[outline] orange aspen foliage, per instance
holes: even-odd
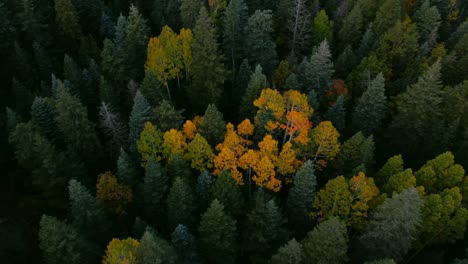
[[[272,161],[265,155],[254,167],[255,174],[252,178],[257,185],[271,190],[277,193],[281,188],[281,181],[276,178],[275,167]]]
[[[193,123],[197,128],[202,124],[203,120],[203,116],[198,116],[198,115],[194,117],[192,121]]]
[[[214,158],[214,165],[215,169],[213,172],[214,175],[218,175],[225,169],[229,171],[230,175],[239,185],[243,185],[243,174],[238,171],[237,166],[239,164],[238,159],[233,151],[226,147],[223,147],[219,154]]]
[[[169,129],[171,130],[165,132],[164,135],[164,139],[162,147],[163,147],[163,154],[166,159],[171,160],[177,152],[182,155],[184,154],[187,147],[186,138],[184,134],[183,134],[179,131],[175,129]]]
[[[309,117],[313,114],[313,110],[308,104],[307,96],[306,95],[294,90],[289,90],[284,93],[284,97],[286,109],[286,123],[282,124],[280,128],[285,130],[283,141],[284,145],[288,136],[290,141],[295,141],[303,145],[307,144],[308,140],[308,130],[312,127],[312,123],[309,121]]]
[[[244,139],[239,136],[235,130],[233,125],[229,122],[226,126],[226,130],[225,137],[223,143],[218,144],[216,147],[217,150],[220,151],[224,148],[229,148],[230,150],[234,152],[237,157],[241,156],[246,150],[245,146],[247,145],[247,140]]]
[[[247,137],[253,135],[254,131],[254,126],[248,118],[244,120],[237,126],[238,134],[242,136]]]
[[[271,113],[274,119],[272,120],[268,120],[265,125],[265,129],[270,133],[281,125],[281,120],[284,115],[285,111],[285,106],[283,96],[276,90],[268,88],[262,90],[259,98],[254,101],[254,106],[258,107],[259,109],[255,118],[255,123],[260,124],[259,116],[267,113]]]
[[[278,155],[278,142],[269,134],[264,137],[262,141],[258,143],[258,146],[260,151],[260,155],[269,157],[271,160],[275,160],[277,155]]]
[[[105,255],[102,262],[104,264],[138,264],[137,255],[137,251],[140,245],[138,241],[132,238],[128,238],[124,240],[116,239],[118,238],[113,238],[107,247]]]
[[[188,120],[184,123],[183,127],[183,131],[186,137],[191,140],[194,138],[197,133],[197,128],[195,124],[192,121]]]
[[[296,158],[296,153],[294,149],[292,148],[292,144],[291,142],[287,142],[283,147],[276,162],[277,170],[279,173],[284,175],[289,174],[295,173],[298,167],[302,166],[302,162]]]
[[[253,169],[259,161],[259,156],[256,150],[248,150],[244,155],[240,157],[239,162],[239,167],[240,167],[245,170]]]
[[[98,176],[98,180],[96,186],[96,198],[98,202],[111,211],[117,215],[121,216],[126,214],[126,208],[128,204],[130,204],[133,198],[133,195],[130,187],[118,183],[117,178],[109,171],[108,171]]]
[[[338,153],[340,149],[340,145],[338,141],[339,133],[330,121],[324,121],[312,130],[311,135],[312,140],[311,143],[311,148],[313,152],[314,162],[318,170],[323,170],[327,165],[328,161],[333,160]]]
[[[351,214],[349,220],[349,224],[361,230],[364,227],[368,217],[369,202],[374,199],[379,195],[380,191],[376,186],[373,178],[368,177],[367,178],[363,172],[359,172],[357,176],[352,177],[349,182],[349,186],[353,197],[353,203],[351,207]]]

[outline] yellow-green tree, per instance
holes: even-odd
[[[175,154],[178,153],[183,156],[187,148],[186,138],[184,134],[181,132],[175,129],[171,129],[171,130],[165,132],[163,137],[164,139],[162,144],[162,148],[163,156],[170,161],[170,160],[174,159],[173,158]]]
[[[339,176],[334,179],[328,181],[324,188],[321,189],[316,195],[313,204],[313,211],[310,216],[320,222],[324,221],[328,219],[332,216],[339,216],[342,220],[347,221],[349,217],[350,212],[353,199],[353,195],[349,189],[349,186],[344,176]]]
[[[188,144],[187,151],[185,154],[185,158],[191,162],[191,167],[201,172],[213,168],[213,161],[214,155],[211,147],[206,140],[201,135],[197,133],[193,140]]]
[[[358,229],[363,229],[367,223],[368,213],[370,207],[369,203],[379,195],[379,190],[376,186],[373,178],[367,177],[363,172],[359,172],[357,176],[353,176],[349,181],[349,186],[353,199],[351,210],[350,218],[348,224]]]
[[[122,240],[115,238],[114,237],[107,246],[106,253],[102,261],[102,264],[137,264],[138,262],[136,254],[137,254],[137,249],[139,248],[140,244],[138,241],[130,237],[129,238]]]
[[[339,136],[339,133],[330,121],[323,121],[311,131],[311,135],[310,150],[312,150],[311,156],[312,155],[315,166],[318,170],[324,169],[327,165],[328,161],[333,160],[340,150],[340,144],[338,140]]]
[[[127,206],[132,202],[133,196],[131,188],[127,186],[123,185],[118,182],[117,177],[113,175],[110,171],[108,171],[98,176],[98,180],[96,186],[96,198],[99,203],[104,206],[117,215],[121,216],[126,214],[126,210]]]
[[[155,126],[150,122],[146,122],[143,130],[140,135],[140,137],[137,141],[137,149],[141,156],[141,163],[142,167],[146,167],[146,164],[149,159],[152,158],[156,160],[160,160],[163,159],[162,153],[163,151],[162,147],[163,145],[163,135],[161,131]]]

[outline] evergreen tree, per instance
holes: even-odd
[[[244,202],[243,196],[239,187],[236,182],[229,174],[225,169],[217,178],[215,182],[211,188],[212,199],[216,199],[220,201],[224,205],[225,203],[226,213],[230,214],[235,217],[241,215],[243,210]]]
[[[77,14],[79,18],[80,25],[82,25],[84,31],[90,33],[98,33],[99,28],[95,26],[98,25],[100,21],[102,12],[104,8],[104,3],[100,1],[86,0],[72,0],[72,4],[76,9]]]
[[[161,223],[161,218],[164,212],[164,200],[168,191],[169,178],[168,178],[165,170],[160,163],[152,159],[147,161],[145,176],[143,180],[143,184],[141,187],[141,192],[143,196],[144,206],[145,211],[147,219],[154,223]]]
[[[147,264],[164,264],[162,263],[174,264],[178,263],[177,260],[177,256],[175,251],[171,245],[167,241],[162,238],[158,237],[151,228],[147,228],[143,235],[140,241],[140,244],[136,251],[136,256],[138,260],[138,263]]]
[[[297,80],[297,75],[294,73],[293,73],[286,79],[285,86],[285,90],[298,90],[300,89],[300,85],[298,79]]]
[[[199,263],[200,261],[197,250],[197,246],[195,237],[191,234],[188,228],[184,225],[179,224],[175,229],[171,236],[171,241],[174,248],[178,256],[178,263],[188,264],[191,263]]]
[[[13,78],[12,83],[12,89],[14,101],[15,109],[17,112],[23,116],[26,116],[27,114],[32,101],[33,101],[33,96],[30,91],[26,86],[26,85],[15,78]]]
[[[344,96],[340,95],[336,101],[332,106],[330,106],[324,116],[324,120],[328,120],[331,121],[336,128],[341,131],[346,127],[346,110],[344,104]]]
[[[204,115],[203,120],[199,127],[200,132],[202,136],[206,139],[211,146],[215,146],[223,140],[226,129],[225,127],[226,125],[221,112],[217,108],[214,104],[210,104],[207,108]]]
[[[330,20],[325,10],[321,10],[315,17],[313,20],[312,31],[312,40],[313,38],[312,44],[314,45],[318,45],[324,41],[327,40],[325,41],[331,42],[332,40],[334,21]]]
[[[304,254],[304,263],[345,263],[348,259],[347,255],[348,247],[348,237],[346,224],[337,217],[333,217],[328,220],[318,225],[311,231],[310,231],[302,242]]]
[[[144,124],[152,118],[151,108],[146,98],[142,95],[140,91],[137,91],[136,95],[135,95],[133,107],[130,115],[128,124],[129,128],[129,136],[130,150],[132,153],[136,153],[136,142],[139,137],[142,130],[143,130]]]
[[[352,116],[352,121],[351,125],[354,131],[361,131],[365,135],[370,135],[378,129],[381,125],[382,121],[385,116],[386,104],[386,100],[383,74],[381,72],[377,77],[370,82],[367,89],[359,99],[356,106]]]
[[[195,26],[198,14],[203,3],[199,0],[182,0],[181,2],[180,9],[180,13],[183,27],[192,29]]]
[[[166,100],[162,100],[160,104],[154,109],[156,125],[160,128],[162,132],[172,129],[180,129],[182,126],[183,121],[184,123],[184,118],[182,114],[185,110],[177,110],[172,106],[170,102]]]
[[[417,29],[420,36],[423,41],[427,40],[430,34],[433,32],[437,33],[441,23],[441,17],[439,12],[436,6],[430,6],[429,0],[425,0],[414,14],[414,20],[416,24]]]
[[[375,19],[373,23],[373,28],[376,36],[379,36],[395,25],[395,23],[402,20],[403,16],[403,1],[385,0],[380,7],[375,15]]]
[[[239,69],[236,80],[236,84],[237,88],[232,91],[233,97],[234,102],[239,102],[241,98],[244,94],[247,89],[250,79],[252,72],[251,68],[247,59],[243,59],[243,60],[239,68]]]
[[[181,154],[177,152],[173,157],[172,159],[168,161],[167,166],[166,166],[168,174],[172,180],[178,177],[179,177],[186,181],[188,183],[193,183],[194,181],[192,173],[190,166],[190,163],[186,160],[185,160]]]
[[[386,183],[393,175],[403,172],[404,168],[404,163],[401,155],[397,155],[388,159],[387,161],[382,167],[375,175],[374,178],[379,184],[381,186]]]
[[[128,22],[123,33],[125,34],[123,41],[123,43],[119,42],[117,36],[113,44],[123,45],[124,53],[125,76],[126,76],[130,79],[137,79],[141,78],[143,74],[142,67],[146,60],[146,49],[150,34],[150,31],[147,25],[147,21],[133,4],[130,7],[128,18]]]
[[[216,199],[214,199],[210,206],[202,216],[198,230],[200,235],[200,246],[203,253],[209,263],[234,263],[236,248],[236,220],[233,220],[230,216],[225,213],[223,204]]]
[[[141,93],[145,96],[150,104],[150,105],[154,107],[160,104],[164,98],[165,99],[168,100],[167,95],[164,91],[164,87],[162,83],[158,80],[156,76],[152,71],[148,70],[145,71],[145,76],[141,84],[140,89]]]
[[[231,0],[227,6],[225,12],[223,36],[225,56],[228,59],[231,66],[231,71],[233,72],[233,76],[235,76],[235,72],[238,64],[243,57],[244,37],[244,32],[246,24],[248,17],[248,8],[244,0]]]
[[[416,189],[411,188],[403,191],[401,194],[395,194],[390,198],[385,200],[383,204],[376,208],[369,221],[366,231],[359,239],[365,250],[368,259],[391,258],[400,261],[409,250],[421,224],[421,209],[424,203],[422,198]]]
[[[180,224],[191,226],[194,220],[193,215],[194,210],[196,209],[194,196],[192,190],[188,184],[181,177],[177,177],[174,182],[170,190],[166,201],[167,205],[167,222],[168,230],[172,230]]]
[[[73,39],[78,39],[81,32],[81,28],[79,24],[78,16],[75,8],[71,0],[55,0],[55,21],[58,26],[65,36],[69,37]]]
[[[72,223],[78,230],[86,234],[91,239],[94,241],[104,242],[109,234],[109,223],[108,223],[104,212],[101,207],[97,203],[95,197],[91,194],[89,190],[78,181],[73,179],[69,181],[68,188],[71,215],[73,220]]]
[[[346,141],[345,141],[341,147],[341,151],[337,155],[335,160],[331,166],[335,171],[338,175],[344,173],[348,174],[352,174],[357,167],[364,166],[364,167],[360,169],[366,169],[367,172],[371,170],[374,163],[374,152],[375,146],[373,136],[365,137],[362,132],[358,132]]]
[[[303,254],[302,245],[295,240],[295,238],[293,238],[286,244],[279,248],[276,254],[272,256],[271,260],[270,261],[271,264],[298,264],[302,263],[303,259]]]
[[[250,258],[253,263],[257,263],[268,258],[272,251],[284,243],[287,234],[284,225],[287,221],[283,216],[279,208],[273,199],[268,198],[262,189],[259,189],[255,195],[252,209],[247,215],[247,217],[243,231],[243,244],[244,250]]]
[[[351,9],[351,11],[346,17],[343,22],[343,26],[341,28],[339,32],[340,42],[346,44],[353,46],[360,39],[362,35],[363,19],[362,9],[359,2]]]
[[[246,47],[249,47],[246,51],[249,62],[255,65],[260,64],[264,70],[266,75],[270,76],[273,72],[277,63],[276,45],[272,38],[271,34],[273,33],[272,20],[272,14],[271,10],[256,10],[254,14],[249,17],[245,34]]]
[[[56,116],[57,118],[57,113],[52,101],[48,98],[36,97],[31,107],[31,121],[36,128],[52,143],[59,143],[62,136],[59,131],[57,125]]]
[[[137,181],[139,172],[137,167],[133,160],[131,158],[123,148],[120,148],[120,154],[117,161],[117,176],[119,180],[120,181],[125,184],[129,186],[135,186]]]
[[[99,108],[100,125],[108,141],[108,148],[112,157],[114,157],[118,154],[119,148],[127,146],[127,136],[128,134],[127,127],[123,124],[119,115],[113,112],[113,110],[109,104],[102,102]]]
[[[299,234],[306,232],[310,227],[310,220],[308,215],[311,210],[317,181],[314,172],[314,163],[308,159],[296,173],[293,179],[294,186],[289,190],[289,194],[287,200],[287,206],[290,226]]]
[[[199,208],[203,210],[207,208],[210,202],[211,194],[211,188],[214,182],[213,176],[212,176],[210,172],[206,171],[203,171],[198,177],[196,187],[196,191],[198,198],[200,202]]]
[[[194,111],[197,112],[203,111],[209,103],[217,104],[222,94],[222,88],[225,78],[225,70],[222,62],[223,58],[218,49],[218,45],[216,41],[216,30],[209,17],[206,8],[202,7],[200,10],[199,16],[193,31],[194,35],[192,46],[193,61],[191,66],[192,82],[188,94]]]
[[[68,263],[76,264],[81,263],[92,263],[99,259],[98,258],[95,253],[89,250],[88,242],[83,240],[83,239],[75,229],[67,224],[53,217],[45,215],[43,215],[40,221],[39,236],[39,248],[42,250],[44,261],[51,264]]]
[[[263,89],[267,88],[267,81],[266,77],[262,72],[262,67],[259,65],[257,65],[254,73],[250,77],[247,88],[244,95],[243,94],[242,101],[240,107],[240,116],[245,117],[253,117],[256,111],[256,107],[252,103],[258,98],[260,94]]]

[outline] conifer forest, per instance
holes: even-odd
[[[468,264],[468,1],[462,0],[0,0],[0,262],[15,264],[235,264],[414,264]]]

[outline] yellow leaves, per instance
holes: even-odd
[[[253,178],[252,178],[257,185],[261,187],[264,187],[273,191],[278,192],[281,188],[281,181],[275,178],[276,173],[275,172],[275,167],[272,161],[265,155],[259,162],[257,162],[253,168],[256,174]]]
[[[274,118],[273,120],[269,120],[265,126],[266,130],[270,132],[274,130],[279,127],[281,123],[280,121],[283,116],[285,112],[285,107],[283,98],[280,93],[276,90],[268,88],[262,90],[259,98],[254,101],[253,105],[259,108],[258,112],[267,112],[271,114]],[[258,118],[259,114],[258,113],[254,121],[258,124],[260,123]]]
[[[118,215],[125,215],[126,211],[125,210],[127,206],[133,200],[133,195],[130,187],[123,185],[119,184],[117,178],[109,171],[108,171],[98,176],[98,180],[96,186],[96,198],[98,202],[106,207],[114,213]]]
[[[163,147],[163,154],[166,159],[171,160],[177,152],[182,155],[184,154],[187,147],[186,138],[181,132],[175,129],[172,129],[164,133],[164,139],[162,147]]]
[[[209,169],[213,168],[213,161],[214,155],[211,147],[208,143],[204,137],[197,133],[195,137],[188,145],[187,151],[184,157],[191,162],[191,167],[201,172]]]
[[[254,126],[248,118],[244,120],[239,124],[238,124],[237,128],[239,135],[247,137],[253,135],[254,130]]]
[[[140,245],[138,241],[132,238],[128,238],[124,240],[116,239],[118,238],[113,238],[107,247],[106,253],[103,259],[102,264],[134,264],[138,263],[136,255],[136,252]]]
[[[183,127],[183,131],[186,137],[191,140],[194,138],[197,133],[197,128],[195,124],[192,121],[188,120],[184,123]]]
[[[149,159],[152,158],[156,160],[161,160],[163,138],[162,133],[159,129],[150,122],[147,122],[142,132],[141,131],[140,137],[137,141],[137,149],[141,156],[141,165],[146,168],[146,164]]]
[[[294,173],[298,167],[302,166],[302,162],[297,159],[295,150],[292,148],[292,144],[291,142],[287,142],[283,147],[281,151],[277,160],[277,169],[279,173],[285,175]]]
[[[327,162],[333,160],[338,153],[340,149],[340,145],[338,141],[339,133],[330,121],[324,121],[312,130],[311,138],[312,136],[311,148],[313,152],[314,159],[313,160],[318,170],[321,170],[325,168],[327,164]]]
[[[261,142],[258,143],[259,148],[262,156],[267,156],[270,158],[274,158],[278,153],[278,143],[276,140],[275,141],[271,135],[266,135]]]
[[[353,203],[351,207],[351,213],[349,221],[349,224],[354,226],[356,228],[360,229],[364,227],[367,220],[369,207],[369,202],[377,197],[380,193],[374,182],[373,178],[367,178],[363,172],[359,172],[357,176],[352,177],[349,182],[349,187],[351,192],[353,196]]]
[[[238,160],[234,152],[229,149],[230,148],[224,147],[220,152],[214,159],[214,165],[215,169],[213,172],[214,175],[218,175],[225,169],[229,171],[229,175],[235,180],[236,180],[237,184],[242,185],[243,176],[241,172],[238,171],[237,166],[238,164]]]

